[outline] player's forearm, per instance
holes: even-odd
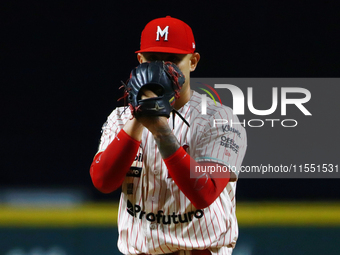
[[[200,165],[185,152],[172,132],[168,125],[163,125],[154,130],[153,131],[153,135],[159,150],[164,161],[167,166],[169,173],[181,191],[184,193],[197,209],[205,208],[215,201],[227,184],[230,176],[228,175],[224,178],[215,180],[206,174],[195,174],[194,172],[192,177],[190,173],[191,169],[196,169],[195,167]]]
[[[230,179],[230,174],[228,173],[225,174],[224,178],[213,178],[207,174],[203,173],[197,173],[193,170],[202,165],[210,166],[210,162],[206,162],[199,164],[185,152],[183,148],[179,148],[174,154],[164,160],[165,163],[168,169],[169,174],[179,188],[186,196],[198,210],[206,207],[213,203],[216,199],[221,193],[224,189],[228,183]]]
[[[141,139],[144,127],[141,123],[134,118],[129,120],[128,120],[124,126],[123,129],[126,133],[127,134],[132,138],[138,141],[141,141]]]
[[[153,133],[155,141],[158,147],[158,149],[163,159],[164,159],[170,156],[176,152],[180,147],[180,145],[177,139],[172,132],[168,125],[158,129],[157,132]]]
[[[104,193],[108,193],[112,192],[121,186],[128,171],[134,159],[140,144],[140,142],[136,140],[131,137],[123,130],[121,130],[116,137],[103,152],[97,154],[93,161],[90,169],[90,173],[92,181],[95,187],[100,191]]]

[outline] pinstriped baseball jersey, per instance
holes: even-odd
[[[238,227],[235,212],[235,202],[236,182],[229,182],[218,198],[209,207],[197,210],[180,190],[168,174],[167,168],[162,159],[152,135],[146,128],[142,136],[142,141],[132,165],[123,183],[118,215],[118,225],[119,233],[118,248],[124,254],[137,254],[141,253],[156,254],[170,253],[179,250],[204,249],[209,248],[213,254],[231,254],[232,249],[235,245],[238,235]],[[201,114],[201,95],[194,91],[193,97],[178,111],[190,124],[190,128],[176,115],[173,132],[179,142],[192,158],[199,162],[206,161],[215,162],[232,168],[237,171],[240,167],[245,154],[247,143],[245,129],[239,123],[237,116],[233,115],[231,109],[225,106],[217,105],[211,100],[207,99],[207,110],[205,115]],[[119,106],[111,114],[103,127],[103,131],[98,151],[103,151],[119,132],[130,117],[130,111]],[[173,127],[172,116],[168,120],[171,129]],[[223,124],[215,125],[217,120],[224,120]]]

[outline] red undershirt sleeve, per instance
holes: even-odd
[[[98,153],[95,157],[91,165],[90,169],[90,173],[92,181],[95,187],[100,191],[104,193],[108,193],[112,192],[117,189],[121,186],[128,171],[135,158],[138,149],[141,142],[136,140],[131,137],[122,129],[117,135],[113,141],[109,144],[105,151]]]
[[[196,166],[207,166],[212,164],[209,162],[202,162],[199,164],[192,158],[185,151],[181,146],[174,154],[164,160],[165,163],[168,169],[169,174],[179,188],[186,196],[198,210],[206,207],[213,203],[227,185],[230,179],[230,174],[228,171],[225,175],[225,178],[213,178],[207,173],[205,174],[192,172],[192,176],[190,176],[190,170],[194,170]]]

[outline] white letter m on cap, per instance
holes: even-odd
[[[168,39],[168,30],[169,26],[167,26],[163,29],[165,30],[161,30],[160,26],[157,26],[157,36],[156,41],[159,41],[159,37],[163,37],[165,35],[164,41],[167,41]]]

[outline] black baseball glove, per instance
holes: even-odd
[[[129,106],[133,116],[137,118],[143,116],[164,116],[168,118],[170,117],[170,112],[173,112],[173,117],[177,112],[173,107],[177,98],[181,97],[179,92],[183,85],[185,80],[184,76],[180,69],[172,62],[156,61],[152,62],[144,62],[132,70],[127,84],[124,84],[125,89],[123,98],[127,98],[127,102]],[[153,91],[158,96],[153,98],[142,99],[143,91],[144,89]],[[178,114],[188,126],[189,125],[180,114]]]

